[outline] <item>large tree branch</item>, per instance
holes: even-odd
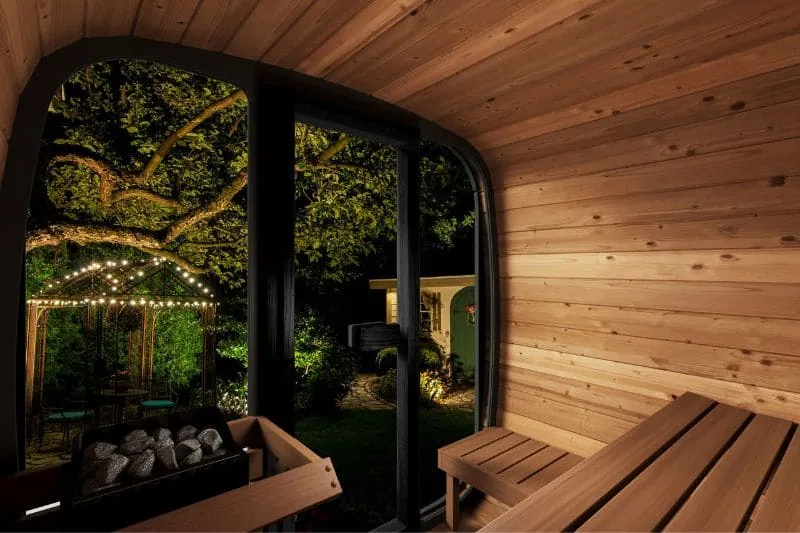
[[[111,196],[111,203],[116,203],[136,199],[152,203],[162,207],[185,211],[186,207],[176,200],[159,195],[150,191],[139,189],[128,189],[114,192]]]
[[[94,172],[99,176],[100,182],[99,193],[102,204],[106,206],[110,203],[112,195],[113,184],[120,179],[120,176],[107,164],[99,159],[89,156],[74,154],[61,154],[53,157],[50,163],[69,163],[84,167]]]
[[[70,224],[53,224],[47,227],[34,230],[28,233],[26,243],[26,251],[45,246],[56,246],[65,241],[69,241],[82,245],[93,243],[100,243],[115,244],[135,247],[146,246],[152,248],[158,248],[164,245],[152,232],[112,226],[90,226]]]
[[[116,244],[135,248],[155,256],[163,257],[194,273],[208,272],[207,268],[199,266],[187,261],[172,251],[164,249],[165,243],[157,238],[154,233],[144,230],[133,230],[126,228],[111,226],[86,226],[71,224],[54,224],[44,228],[38,229],[28,233],[26,244],[26,251],[46,246],[57,246],[63,242],[68,241],[83,245],[94,243]]]
[[[246,242],[247,237],[244,236],[238,239],[232,241],[212,242],[199,242],[189,241],[181,243],[180,247],[193,248],[204,250],[222,248],[237,246]]]
[[[196,116],[166,138],[152,156],[141,173],[132,180],[139,185],[148,181],[158,167],[177,143],[201,124],[216,113],[231,106],[235,103],[245,98],[246,96],[243,90],[238,90],[228,96],[217,101],[205,108]]]
[[[169,243],[173,241],[201,221],[206,220],[213,217],[227,209],[235,196],[246,186],[248,177],[245,169],[212,200],[201,207],[195,209],[175,221],[167,227],[164,242]]]
[[[318,164],[323,165],[327,163],[337,154],[346,148],[352,140],[352,138],[346,134],[342,134],[336,142],[330,145],[322,151],[318,159]]]

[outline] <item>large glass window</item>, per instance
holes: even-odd
[[[114,60],[86,66],[65,80],[50,102],[29,212],[26,246],[27,333],[26,382],[27,467],[36,467],[70,457],[69,430],[125,421],[134,417],[216,403],[233,417],[246,412],[244,381],[247,346],[246,266],[247,262],[247,98],[242,90],[228,83],[161,64],[138,60]]]

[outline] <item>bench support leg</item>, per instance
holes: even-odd
[[[460,499],[459,480],[447,473],[446,480],[446,512],[445,519],[447,527],[452,531],[458,531],[460,518]]]

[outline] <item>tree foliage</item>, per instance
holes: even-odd
[[[210,272],[227,287],[242,287],[246,265],[247,101],[243,91],[227,83],[167,66],[139,60],[116,60],[92,65],[72,75],[52,101],[29,225],[28,251],[66,243],[116,245],[166,257],[195,272]],[[396,216],[396,151],[378,143],[299,123],[296,128],[296,253],[299,277],[313,284],[344,281],[361,275],[362,260],[386,248],[394,239]],[[473,222],[472,205],[463,201],[468,183],[458,162],[440,146],[423,145],[422,213],[426,244],[441,248],[451,247],[458,235],[468,234]]]

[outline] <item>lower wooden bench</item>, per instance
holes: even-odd
[[[446,522],[451,531],[459,528],[459,483],[463,481],[483,492],[510,506],[517,504],[580,462],[582,458],[502,428],[493,426],[440,449],[438,453],[438,467],[447,474]]]

